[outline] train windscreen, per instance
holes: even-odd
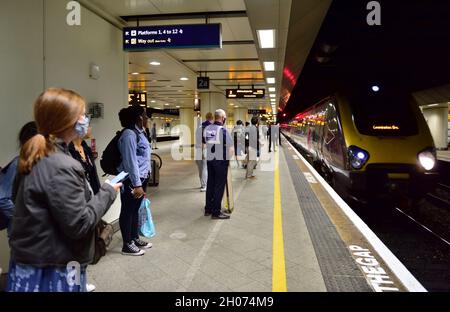
[[[418,134],[418,125],[417,118],[411,105],[411,99],[409,95],[386,93],[381,92],[375,93],[369,94],[355,94],[349,97],[351,107],[355,124],[358,130],[361,134],[373,136],[410,136]]]

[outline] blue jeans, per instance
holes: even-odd
[[[208,176],[207,184],[206,199],[205,212],[210,213],[215,216],[219,215],[221,212],[221,204],[224,193],[225,187],[227,181],[227,177],[229,162],[228,160],[211,160],[207,162]]]
[[[139,239],[139,231],[138,227],[139,219],[139,210],[143,197],[139,199],[135,199],[131,193],[132,188],[131,181],[128,179],[123,183],[123,187],[121,191],[121,210],[119,220],[120,228],[122,235],[123,241],[123,245],[130,243],[134,239]],[[141,178],[143,190],[146,191],[148,179],[143,179]]]

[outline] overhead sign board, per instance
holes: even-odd
[[[209,85],[210,81],[209,77],[197,77],[197,89],[209,89]]]
[[[249,115],[262,115],[266,114],[266,110],[264,109],[249,109],[248,112]]]
[[[265,96],[265,89],[227,89],[226,92],[226,97],[229,98],[250,98],[248,99],[255,98],[264,98]]]
[[[147,94],[146,92],[138,91],[130,91],[129,94],[128,99],[129,105],[140,105],[144,107],[147,107]]]
[[[125,51],[142,51],[154,49],[169,48],[222,48],[221,24],[191,24],[189,25],[166,25],[156,26],[134,27],[125,27],[123,31],[123,46]]]

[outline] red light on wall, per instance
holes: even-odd
[[[290,69],[286,67],[283,71],[284,76],[288,79],[291,85],[291,87],[294,87],[296,83],[296,78],[295,76]]]
[[[286,117],[287,116],[285,112],[283,115],[283,117]]]

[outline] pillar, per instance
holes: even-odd
[[[219,92],[204,92],[199,94],[201,102],[201,116],[204,121],[205,117],[208,112],[214,113],[217,109],[223,109],[228,115],[227,107],[226,98],[224,94]]]
[[[246,121],[250,121],[249,118],[248,113],[248,109],[244,107],[234,108],[234,123],[236,124],[237,121],[240,120],[245,124]]]
[[[180,126],[183,126],[180,130],[180,137],[179,141],[180,146],[185,147],[189,147],[193,146],[194,142],[194,137],[195,131],[194,126],[194,120],[195,116],[193,108],[181,108],[179,109],[180,113]],[[187,127],[185,130],[182,128]],[[186,130],[189,129],[189,131]]]

